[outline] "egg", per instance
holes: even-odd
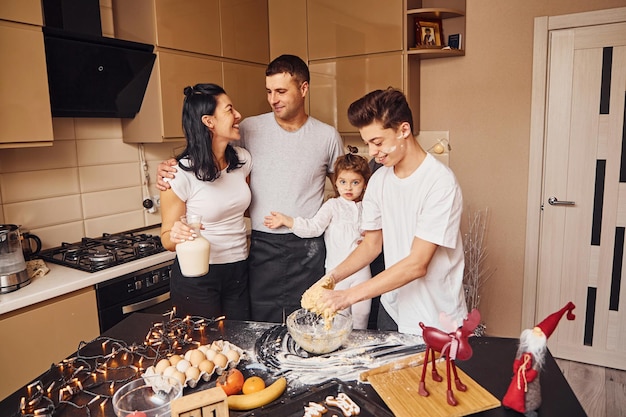
[[[218,352],[212,349],[208,349],[205,353],[207,359],[211,360],[213,361],[217,353]]]
[[[198,366],[200,362],[201,362],[206,359],[206,356],[201,350],[195,349],[193,350],[192,350],[190,355],[189,362],[194,366]]]
[[[185,374],[187,378],[195,381],[200,377],[200,369],[194,366],[190,366],[185,372]]]
[[[186,380],[186,376],[185,373],[181,372],[182,371],[175,370],[171,376],[174,378],[175,378],[180,381],[181,385],[184,385]]]
[[[238,351],[233,349],[231,349],[226,352],[227,359],[228,357],[229,362],[236,363],[239,361],[240,357],[240,355]]]
[[[157,364],[155,367],[155,372],[159,374],[162,374],[165,369],[171,365],[170,361],[167,359],[161,359]]]
[[[183,357],[179,355],[172,355],[169,359],[171,365],[176,366],[179,361],[183,359]]]
[[[198,367],[201,372],[205,372],[210,375],[213,371],[215,367],[215,365],[213,361],[206,359],[199,364]]]
[[[209,348],[210,347],[206,345],[202,345],[198,347],[198,351],[199,350],[206,354],[206,352]]]
[[[171,365],[164,369],[162,375],[165,376],[172,376],[178,370],[173,366]]]
[[[188,360],[184,359],[181,359],[176,365],[176,369],[179,371],[184,373],[191,365],[191,364]]]
[[[227,356],[221,353],[216,353],[215,357],[213,359],[213,363],[214,361],[216,367],[222,368],[226,367],[228,363],[228,359]]]

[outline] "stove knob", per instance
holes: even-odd
[[[158,273],[152,275],[152,282],[153,284],[157,284],[159,282],[160,278],[158,274]]]
[[[135,281],[135,288],[136,290],[140,290],[142,287],[142,281]]]

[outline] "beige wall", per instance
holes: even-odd
[[[75,242],[86,236],[98,236],[105,232],[117,232],[160,223],[160,213],[149,214],[142,207],[142,183],[143,179],[138,145],[123,143],[121,119],[110,119],[54,118],[53,123],[55,140],[52,147],[14,149],[0,149],[0,222],[18,224],[41,237],[44,247],[58,246],[63,242]],[[145,145],[145,154],[151,176],[150,195],[159,195],[153,185],[157,162],[174,155],[174,148],[183,145],[179,143]],[[110,0],[101,0],[102,28],[104,36],[113,36],[113,24]]]
[[[533,30],[534,18],[540,16],[557,15],[626,6],[625,0],[596,0],[592,2],[584,0],[467,0],[466,53],[464,57],[435,60],[424,60],[421,65],[421,130],[449,130],[453,150],[450,156],[450,165],[455,172],[463,189],[466,210],[488,207],[491,213],[487,243],[488,256],[487,265],[495,272],[485,287],[480,307],[490,335],[518,337],[521,329],[521,321],[529,150]]]

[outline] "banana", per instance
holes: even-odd
[[[287,380],[283,377],[281,377],[273,383],[262,390],[254,393],[248,394],[231,395],[227,397],[228,407],[232,410],[242,411],[249,410],[266,405],[280,397],[285,390],[287,385]]]

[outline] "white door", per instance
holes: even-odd
[[[535,317],[537,323],[572,300],[577,305],[575,321],[568,321],[563,317],[555,333],[550,337],[549,346],[554,356],[577,361],[622,369],[626,369],[626,132],[624,127],[626,90],[626,23],[606,24],[549,31],[546,95],[544,165],[538,263],[537,298]]]

